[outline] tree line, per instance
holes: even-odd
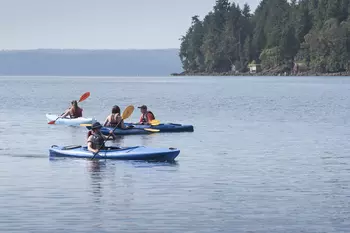
[[[201,20],[198,15],[193,16],[191,25],[184,36],[182,36],[179,55],[185,72],[197,73],[202,72],[210,73],[231,71],[233,67],[240,72],[246,72],[250,64],[260,64],[263,70],[277,70],[281,72],[293,71],[296,66],[303,67],[316,72],[327,73],[349,71],[350,41],[350,0],[290,0],[262,0],[253,14],[247,3],[242,8],[237,4],[228,0],[216,0],[213,9]]]

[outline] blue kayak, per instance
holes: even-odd
[[[158,132],[193,132],[194,130],[194,129],[193,125],[186,125],[171,123],[164,123],[157,125],[154,126],[150,125],[141,125],[129,123],[125,123],[126,126],[130,126],[134,128],[135,129],[143,129],[148,128],[161,130]]]
[[[142,146],[135,146],[133,147],[107,147],[99,152],[94,158],[97,159],[102,159],[125,160],[136,160],[159,161],[173,161],[179,154],[181,150],[174,148],[154,148]],[[93,153],[89,151],[86,146],[79,146],[81,145],[73,146],[61,146],[53,145],[49,150],[50,157],[60,157],[83,158],[90,159],[93,157]]]
[[[193,132],[194,130],[193,126],[191,125],[186,125],[170,123],[160,124],[155,126],[149,125],[140,125],[128,123],[125,123],[125,127],[131,127],[127,129],[120,129],[118,128],[114,130],[114,134],[119,135],[131,135],[144,134],[148,134],[155,133],[146,129],[156,129],[160,131],[158,132]],[[101,133],[105,135],[108,135],[110,131],[114,129],[113,127],[102,127],[101,129]],[[86,126],[86,128],[90,130],[92,126]]]
[[[154,132],[151,132],[144,129],[133,128],[125,129],[120,129],[118,128],[114,130],[114,134],[117,135],[129,135],[146,134],[150,134]],[[100,130],[103,135],[109,135],[109,132],[115,128],[109,127],[102,127]],[[86,126],[87,129],[91,130],[91,126]]]

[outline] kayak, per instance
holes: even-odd
[[[67,125],[74,126],[78,126],[81,124],[92,124],[97,121],[96,119],[92,118],[86,118],[82,117],[74,118],[58,118],[58,115],[54,114],[47,113],[46,116],[48,122],[55,120],[55,124]]]
[[[155,132],[148,131],[144,129],[136,128],[121,129],[117,128],[114,131],[114,128],[112,127],[102,127],[100,130],[103,135],[109,135],[109,133],[112,129],[113,131],[115,135],[133,135],[146,134],[150,134]],[[87,126],[85,127],[89,130],[91,130],[91,126]]]
[[[140,129],[150,128],[153,129],[158,129],[160,133],[161,132],[192,132],[194,131],[194,127],[191,125],[186,125],[171,123],[164,123],[157,125],[151,126],[153,125],[141,125],[129,123],[125,123],[126,126],[133,126],[133,128]]]
[[[131,128],[123,129],[117,128],[114,130],[114,134],[117,135],[131,135],[146,134],[150,134],[155,132],[147,129],[155,129],[160,130],[157,132],[193,132],[194,130],[192,125],[186,125],[176,124],[172,123],[160,124],[156,126],[148,125],[135,125],[131,123],[125,123],[125,126]],[[107,135],[108,135],[110,131],[114,129],[113,127],[102,127],[100,130],[102,134]],[[91,130],[91,126],[86,126],[87,129]]]
[[[125,160],[136,160],[159,161],[173,161],[179,154],[181,150],[174,148],[154,148],[142,146],[134,146],[132,147],[107,147],[99,152],[94,158],[97,159],[102,159]],[[92,152],[88,151],[87,146],[74,145],[72,146],[61,146],[53,145],[49,150],[50,158],[55,157],[60,157],[83,158],[90,159],[94,156]]]

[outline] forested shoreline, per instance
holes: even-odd
[[[298,75],[333,74],[346,75],[350,74],[349,58],[350,54],[350,0],[290,0],[262,0],[254,12],[250,11],[250,7],[247,3],[241,8],[237,3],[226,0],[216,0],[214,7],[202,20],[196,15],[192,17],[192,22],[190,27],[182,38],[179,55],[184,71],[181,75],[211,74],[222,75],[243,74],[249,72],[251,67],[260,67],[256,75]]]

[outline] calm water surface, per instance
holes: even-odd
[[[0,232],[7,232],[221,232],[348,232],[350,228],[350,131],[350,79],[334,77],[295,78],[289,77],[248,77],[240,78],[218,77],[110,78],[86,77],[0,77]],[[112,106],[117,103],[123,110],[128,105],[148,105],[160,121],[192,124],[196,127],[194,133],[181,133],[125,136],[110,144],[125,146],[141,145],[157,147],[177,147],[181,149],[176,164],[118,161],[93,162],[86,160],[65,159],[49,160],[47,151],[51,145],[85,144],[87,130],[83,127],[71,127],[47,124],[45,113],[62,113],[73,99],[78,99],[85,91],[91,91],[91,96],[79,105],[84,108],[84,116],[97,118],[101,123],[109,113]],[[140,114],[137,107],[128,121],[136,122]]]

